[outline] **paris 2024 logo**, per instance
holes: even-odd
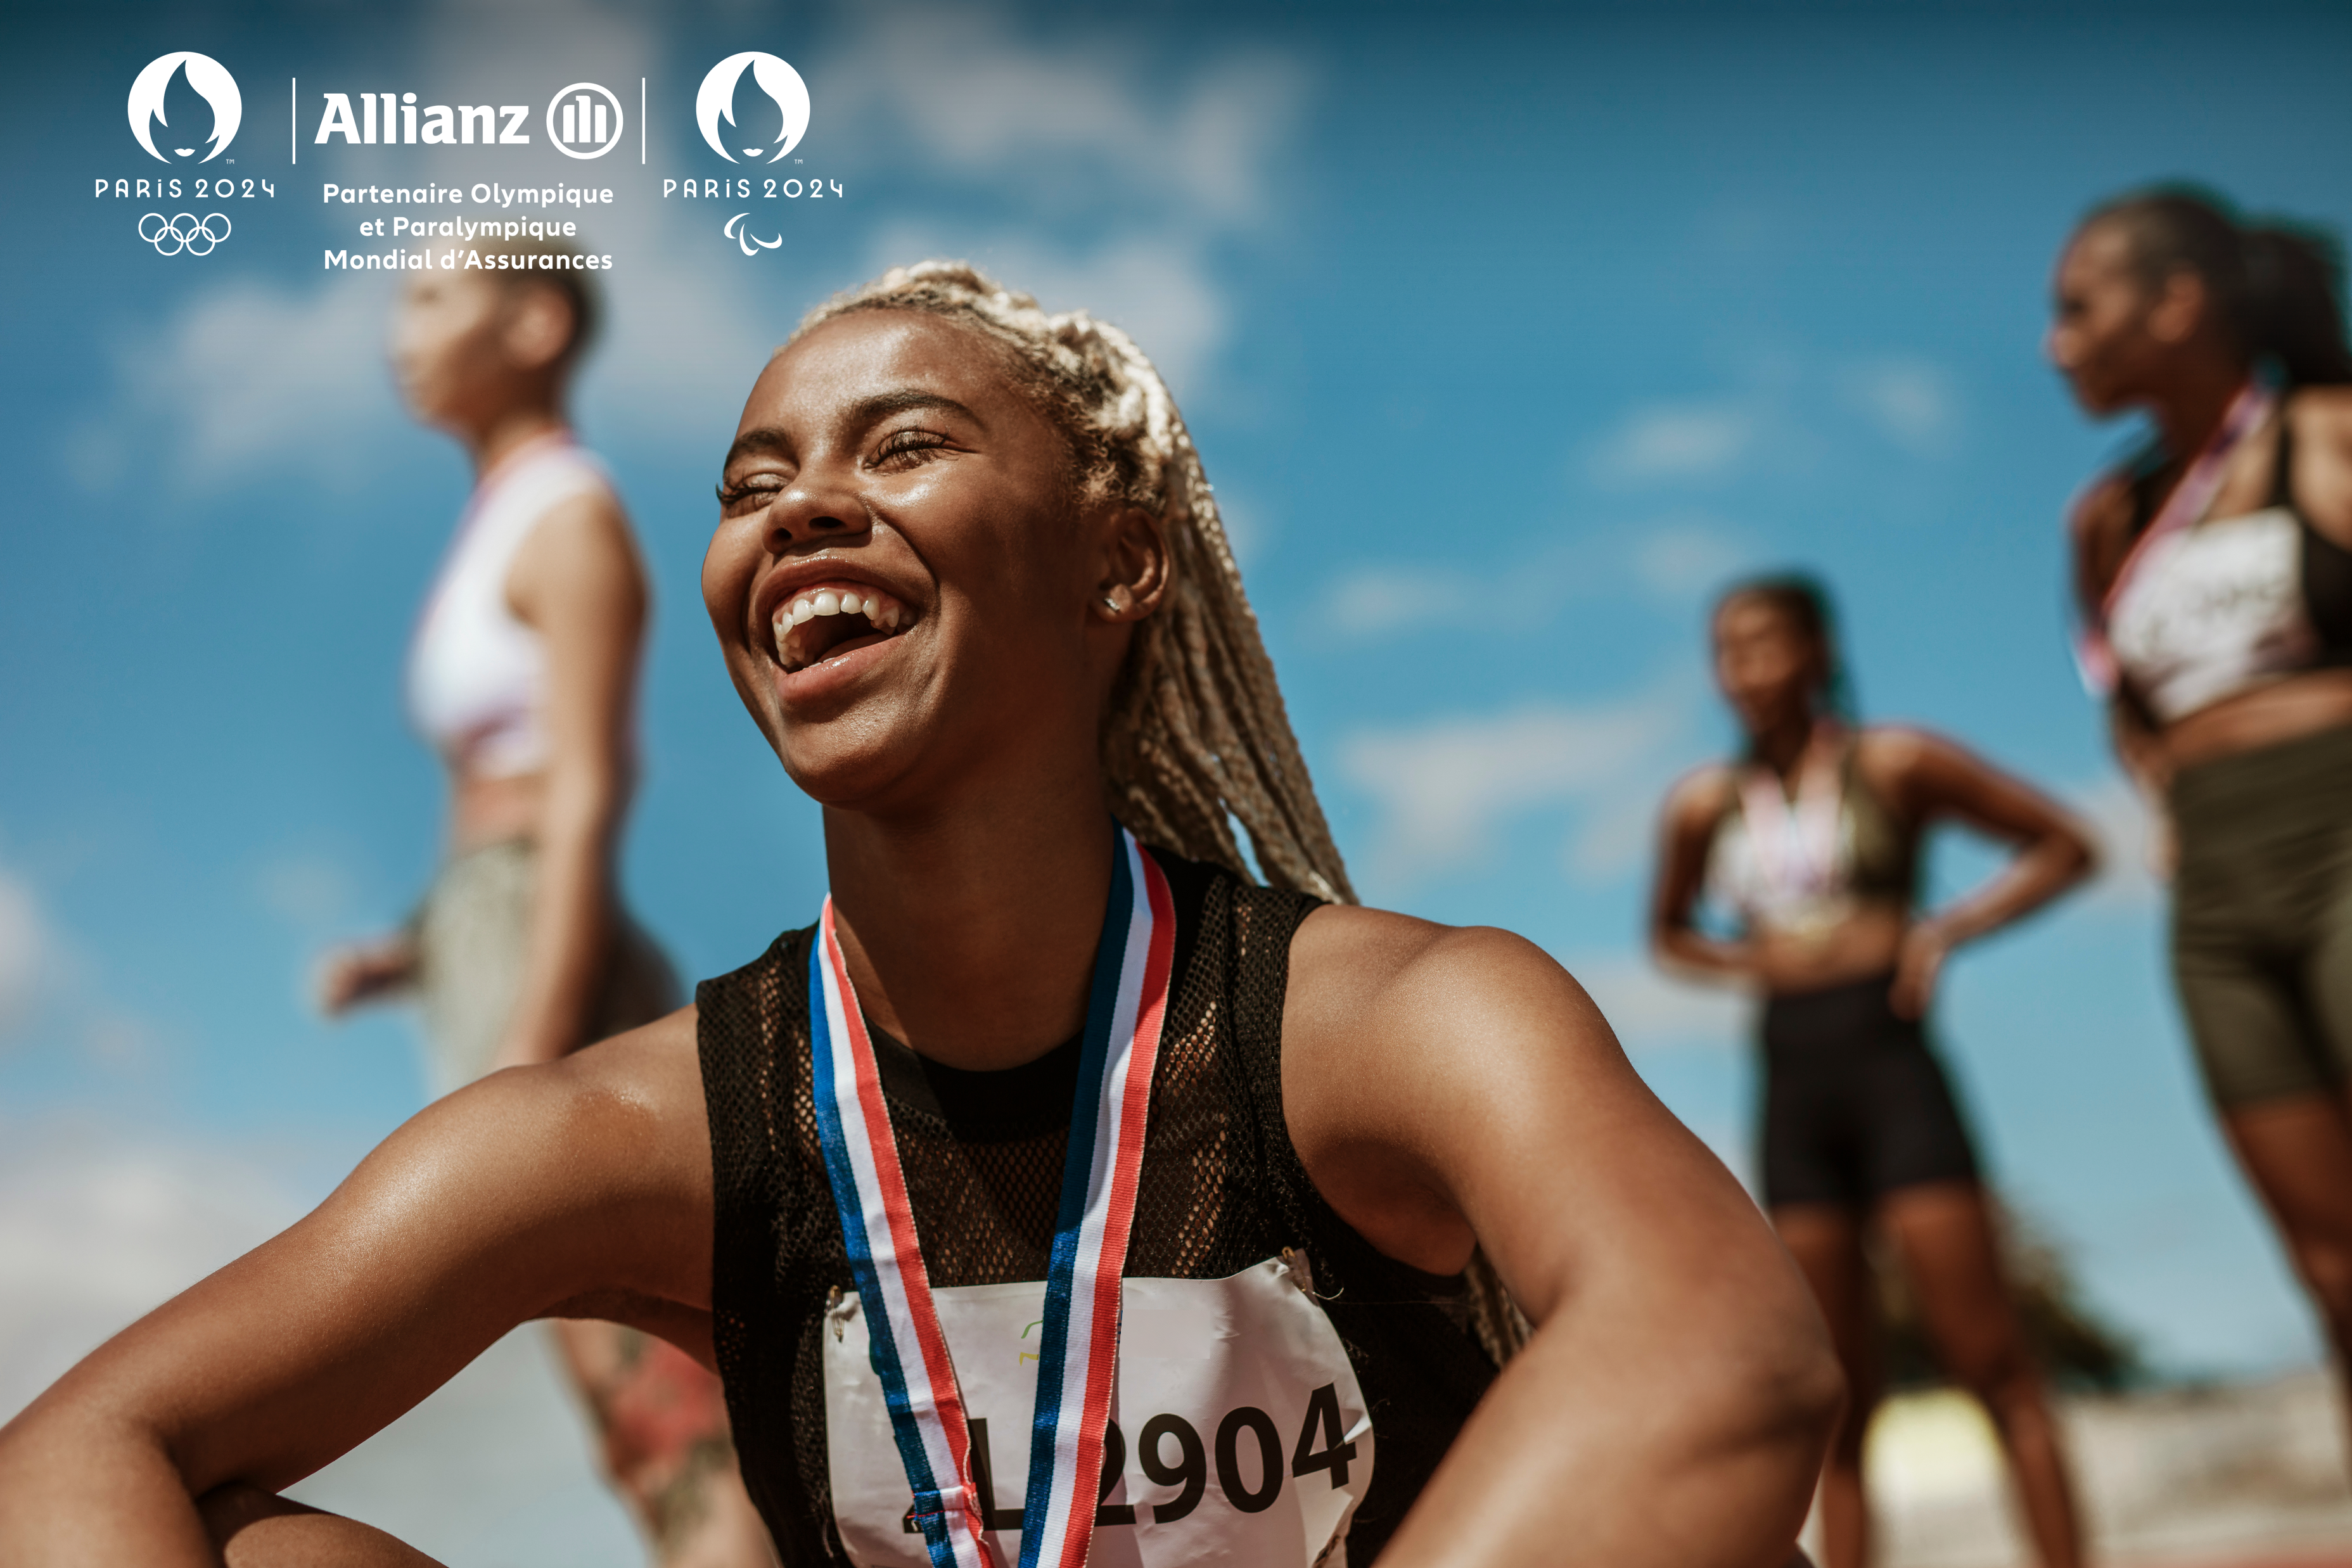
[[[140,71],[131,86],[127,105],[128,123],[140,147],[161,162],[208,164],[226,152],[234,141],[242,120],[242,98],[232,74],[213,57],[194,51],[179,51],[157,57]],[[207,256],[229,237],[233,225],[225,213],[150,212],[137,220],[138,235],[163,256]],[[182,100],[180,125],[172,125],[166,100],[174,79],[182,79],[210,111],[211,126],[202,136],[193,120],[194,108]],[[235,180],[196,180],[196,195],[230,195]],[[181,195],[182,180],[156,180],[155,194]],[[97,186],[103,194],[108,183],[100,179]],[[149,182],[136,182],[143,195]],[[156,132],[166,131],[159,147]]]

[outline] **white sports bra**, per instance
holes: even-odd
[[[603,467],[562,434],[551,434],[511,453],[478,484],[418,623],[408,663],[407,695],[411,721],[455,770],[475,777],[501,778],[530,773],[544,766],[549,753],[543,710],[544,657],[540,635],[513,614],[507,601],[507,580],[513,559],[535,525],[558,505],[586,493],[610,490]]]
[[[2294,506],[2292,494],[2293,425],[2279,419],[2270,497],[2260,509],[2239,516],[2170,526],[2163,516],[2147,526],[2110,592],[2105,637],[2116,673],[2126,676],[2154,719],[2165,725],[2242,692],[2305,671],[2352,665],[2352,552],[2317,531]],[[2182,479],[2167,507],[2202,510],[2191,488],[2195,474]],[[2207,486],[2218,483],[2220,441],[2196,466],[2212,466]]]
[[[2118,663],[2157,721],[2168,724],[2247,689],[2315,666],[2320,648],[2307,609],[2303,567],[2306,525],[2288,507],[2273,506],[2239,517],[2206,521],[2146,543],[2146,559],[2116,601],[2107,635]]]

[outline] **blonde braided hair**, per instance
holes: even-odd
[[[1349,904],[1356,897],[1315,794],[1199,456],[1174,402],[1154,365],[1125,332],[1082,311],[1047,314],[1030,295],[1008,289],[964,261],[932,260],[894,269],[813,309],[793,335],[860,310],[905,309],[954,319],[1009,349],[1023,380],[1070,440],[1082,492],[1140,506],[1160,518],[1171,553],[1171,585],[1157,612],[1139,623],[1102,731],[1101,754],[1110,811],[1141,838],[1184,855],[1249,875],[1231,823],[1240,821],[1267,882]]]

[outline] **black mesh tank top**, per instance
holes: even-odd
[[[1287,1138],[1280,1095],[1280,1037],[1291,936],[1316,900],[1244,883],[1224,871],[1152,850],[1169,881],[1179,921],[1171,1004],[1156,1071],[1127,1273],[1134,1277],[1221,1279],[1292,1247],[1307,1252],[1318,1291],[1355,1367],[1375,1424],[1377,1456],[1371,1487],[1349,1530],[1349,1559],[1362,1568],[1378,1555],[1496,1372],[1477,1334],[1468,1281],[1428,1275],[1381,1256],[1316,1193]],[[828,1294],[854,1287],[822,1161],[814,1112],[806,990],[811,927],[782,935],[757,962],[698,987],[699,1044],[715,1174],[714,1342],[744,1479],[786,1565],[847,1564],[831,1514],[820,1333]],[[930,1280],[936,1289],[1045,1279],[1077,1065],[1076,1041],[1008,1073],[970,1073],[933,1064],[877,1032],[876,1046]]]

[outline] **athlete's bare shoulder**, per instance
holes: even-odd
[[[1290,1138],[1317,1188],[1340,1215],[1388,1255],[1435,1273],[1461,1268],[1483,1220],[1473,1197],[1492,1161],[1542,1160],[1587,1117],[1648,1101],[1603,1019],[1577,982],[1540,948],[1507,930],[1448,926],[1385,911],[1332,906],[1314,911],[1295,935],[1283,1028],[1283,1099]]]
[[[2352,549],[2352,387],[2326,386],[2302,389],[2291,399],[2285,416],[2295,439],[2290,492],[2296,506],[2314,527],[2337,544]]]
[[[2352,386],[2319,385],[2298,388],[2287,403],[2287,413],[2298,438],[2308,437],[2352,442]]]
[[[2137,504],[2130,476],[2119,470],[2111,470],[2094,479],[2076,498],[2068,514],[2077,596],[2087,601],[2105,593],[2131,545]]]
[[[1736,769],[1727,762],[1715,760],[1688,770],[1669,788],[1662,815],[1668,832],[1699,831],[1710,828],[1729,808],[1736,796],[1738,785]]]
[[[1948,754],[1958,753],[1958,749],[1951,741],[1922,727],[1897,722],[1881,722],[1861,727],[1854,736],[1854,764],[1874,788],[1900,789],[1908,783],[1917,769]]]

